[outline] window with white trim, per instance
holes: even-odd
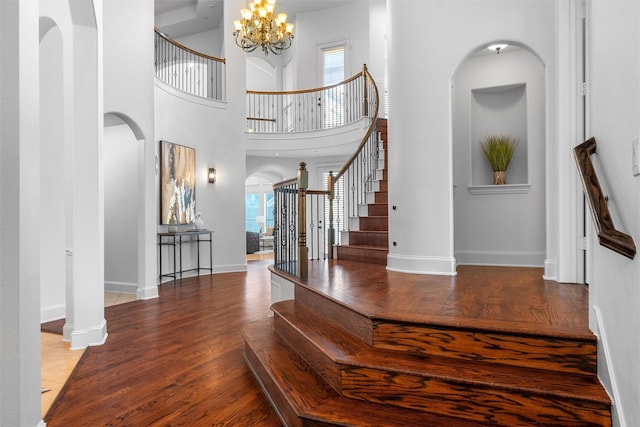
[[[322,86],[324,87],[339,83],[346,79],[346,42],[342,42],[338,44],[321,47],[322,71]],[[344,106],[344,90],[341,86],[323,92],[322,105],[323,123],[325,128],[334,127],[344,124],[345,109]]]

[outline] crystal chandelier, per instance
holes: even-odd
[[[242,19],[234,21],[235,30],[233,34],[237,45],[247,52],[251,52],[260,47],[266,56],[269,52],[276,54],[281,54],[283,50],[288,49],[291,45],[293,37],[292,33],[294,25],[286,22],[287,16],[285,13],[274,14],[276,0],[257,0],[249,4],[249,9],[241,9]]]

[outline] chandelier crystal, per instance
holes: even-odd
[[[235,30],[233,34],[237,45],[247,52],[254,52],[259,46],[266,55],[270,52],[276,54],[280,54],[291,46],[291,42],[294,37],[292,33],[294,25],[286,22],[287,16],[285,13],[275,14],[275,6],[276,0],[257,0],[249,4],[249,9],[242,9],[240,12],[243,19],[234,21]]]

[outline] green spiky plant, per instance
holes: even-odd
[[[493,135],[485,138],[481,143],[483,151],[491,166],[494,171],[506,171],[510,163],[514,153],[517,142],[513,137],[507,136],[497,136]]]

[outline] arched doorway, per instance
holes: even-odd
[[[245,225],[247,240],[246,244],[247,260],[273,258],[274,197],[273,199],[273,184],[282,180],[282,178],[276,174],[267,172],[256,172],[247,177],[245,181]]]
[[[130,125],[121,116],[111,113],[105,114],[104,127],[103,155],[104,163],[104,187],[105,273],[104,277],[105,291],[119,292],[136,294],[138,287],[138,246],[138,223],[140,192],[140,179],[138,155],[141,143]]]
[[[483,47],[475,51],[460,64],[453,78],[452,95],[454,206],[454,248],[457,264],[524,266],[544,267],[546,255],[546,169],[545,74],[544,65],[537,56],[525,47],[510,45],[497,52]],[[479,143],[490,135],[506,135],[514,137],[518,141],[511,164],[507,172],[507,185],[492,185],[492,171]]]

